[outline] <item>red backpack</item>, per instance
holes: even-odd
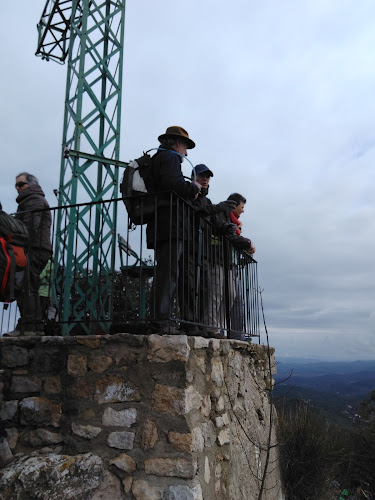
[[[0,301],[8,303],[16,299],[17,293],[22,290],[24,276],[27,264],[27,259],[25,251],[28,244],[28,232],[23,222],[0,210]]]

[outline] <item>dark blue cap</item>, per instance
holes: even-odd
[[[213,177],[214,174],[213,173],[206,165],[202,164],[197,164],[192,171],[192,176],[194,176],[194,172],[197,174],[195,175],[200,175],[206,172],[210,175],[209,176]]]

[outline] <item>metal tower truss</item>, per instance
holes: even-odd
[[[47,2],[39,27],[44,23],[45,29],[40,29],[38,53],[43,56],[62,60],[66,57],[64,47],[68,40],[67,76],[62,153],[59,190],[59,212],[57,222],[54,270],[55,274],[56,294],[60,302],[61,319],[63,323],[63,334],[67,335],[78,321],[88,333],[94,333],[99,327],[101,331],[107,331],[110,324],[113,276],[116,242],[116,203],[99,203],[104,200],[112,200],[118,197],[118,168],[115,164],[119,157],[120,123],[125,11],[125,0],[73,0],[69,2],[61,1]],[[114,164],[109,164],[104,158],[114,159]],[[65,16],[70,12],[70,20]],[[60,40],[56,32],[61,33]]]

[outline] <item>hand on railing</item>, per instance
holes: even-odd
[[[233,223],[224,223],[222,227],[223,234],[228,236],[232,236],[236,234],[237,225]]]
[[[193,181],[192,180],[192,184],[196,184],[194,185],[198,186],[199,190],[195,195],[195,198],[197,198],[199,194],[200,193],[202,188],[201,184],[197,183],[199,182]]]

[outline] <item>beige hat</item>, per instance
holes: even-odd
[[[187,144],[187,149],[191,149],[195,147],[195,143],[189,138],[189,134],[186,130],[179,126],[172,126],[167,128],[166,133],[159,136],[158,139],[160,143],[164,140],[162,139],[171,138],[183,138]]]

